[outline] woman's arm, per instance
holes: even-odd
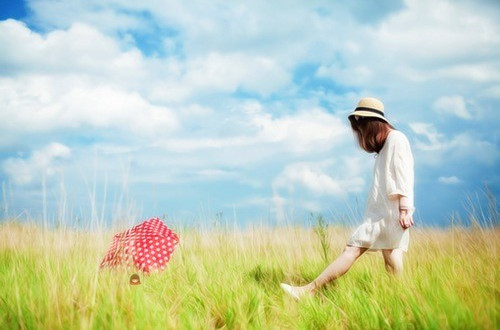
[[[408,139],[402,133],[398,133],[390,140],[389,151],[389,161],[387,187],[389,198],[398,201],[399,213],[399,221],[402,228],[406,229],[414,225],[413,218],[414,204],[413,200],[414,178],[414,161]]]
[[[400,224],[403,229],[406,229],[414,225],[413,217],[413,213],[414,209],[411,205],[411,203],[407,197],[405,196],[399,195],[399,220]]]

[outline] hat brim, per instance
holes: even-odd
[[[371,112],[360,110],[359,111],[355,111],[348,115],[349,118],[353,116],[367,117],[378,118],[383,120],[389,124],[391,123],[383,116],[372,112]]]

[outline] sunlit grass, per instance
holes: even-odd
[[[282,281],[301,284],[311,280],[326,267],[324,246],[317,234],[318,230],[291,227],[270,229],[260,228],[241,230],[177,230],[181,240],[166,271],[141,278],[142,284],[134,287],[129,284],[130,271],[97,270],[112,238],[113,231],[91,232],[59,229],[47,230],[40,227],[6,222],[0,228],[0,323],[3,328],[49,329],[66,328],[140,328],[332,328],[418,328],[498,328],[499,311],[498,254],[496,243],[500,233],[497,228],[412,229],[410,249],[405,256],[405,275],[398,280],[386,274],[381,253],[368,253],[361,258],[345,276],[326,288],[315,298],[297,302],[282,294],[279,285]],[[343,248],[351,230],[331,227],[324,234],[330,237],[329,257],[334,258]]]

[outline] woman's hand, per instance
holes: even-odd
[[[400,209],[399,212],[399,222],[402,228],[405,229],[410,228],[414,223],[412,215],[412,212],[410,212],[406,209]]]

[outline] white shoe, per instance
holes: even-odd
[[[296,300],[299,300],[300,298],[295,292],[292,286],[289,285],[284,283],[281,283],[280,286],[282,289]]]

